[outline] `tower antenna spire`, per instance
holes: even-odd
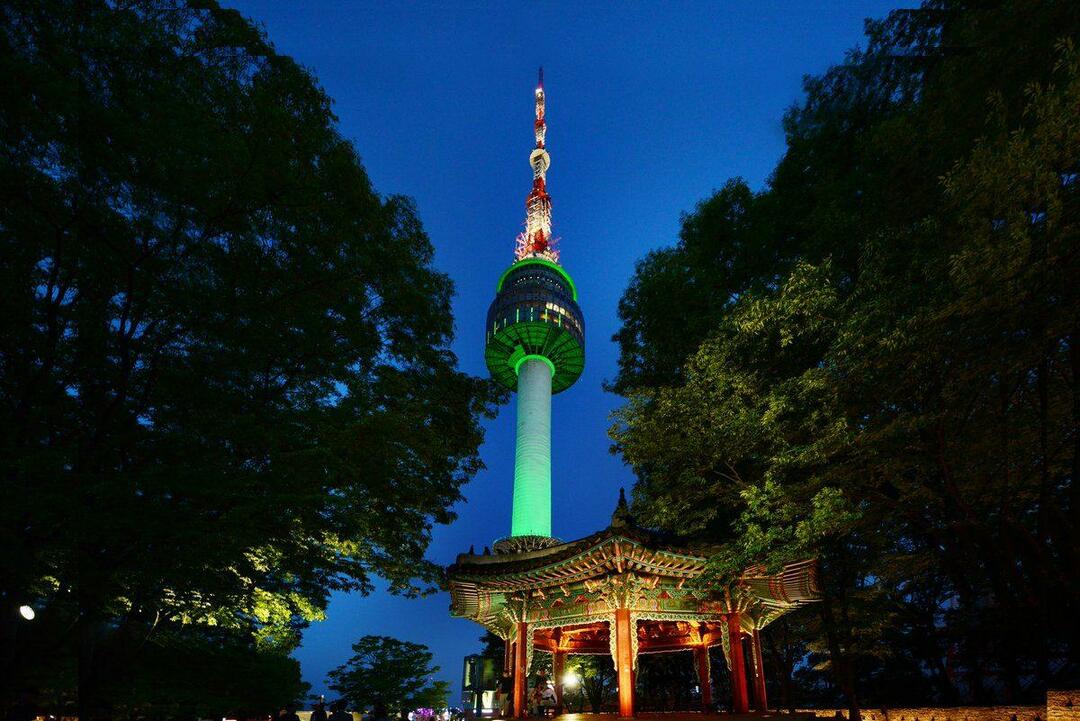
[[[545,147],[546,132],[545,103],[546,99],[543,83],[543,68],[539,67],[538,82],[535,92],[535,117],[534,128],[536,145],[529,158],[529,163],[533,170],[533,181],[532,188],[526,199],[526,219],[524,232],[518,236],[515,251],[515,262],[531,257],[542,258],[558,263],[559,253],[554,247],[554,240],[551,234],[551,199],[546,190],[546,172],[550,165],[550,157]]]

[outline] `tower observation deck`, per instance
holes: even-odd
[[[525,230],[517,239],[514,261],[501,276],[487,316],[485,358],[488,369],[498,383],[517,393],[517,412],[514,486],[511,537],[496,544],[496,550],[520,550],[557,543],[551,536],[551,397],[574,384],[584,369],[584,320],[574,282],[561,264],[551,233],[551,199],[546,188],[546,173],[551,163],[546,147],[545,95],[542,69],[535,93],[536,112],[535,129],[536,145],[528,160],[533,171],[533,186],[527,197]]]

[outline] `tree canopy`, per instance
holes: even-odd
[[[370,591],[376,573],[397,593],[419,593],[439,583],[441,570],[423,558],[433,524],[449,522],[462,485],[479,466],[480,420],[498,398],[488,382],[458,372],[452,352],[451,281],[432,267],[433,248],[409,199],[376,193],[352,144],[339,134],[329,99],[308,71],[280,54],[251,23],[213,3],[14,1],[0,7],[0,186],[6,201],[0,207],[0,485],[0,635],[5,699],[30,681],[15,673],[46,657],[70,662],[51,681],[78,694],[83,719],[110,713],[104,680],[134,669],[148,639],[205,638],[217,629],[254,653],[288,654],[304,624],[319,618],[332,590]],[[36,632],[21,627],[14,609],[25,603],[39,609]]]
[[[419,708],[445,709],[449,695],[449,685],[444,681],[433,681],[431,677],[440,670],[431,664],[433,656],[426,646],[383,636],[367,635],[351,646],[354,654],[349,660],[329,673],[330,688],[339,693],[358,709],[372,709],[374,718],[385,718],[387,714],[402,715]]]
[[[589,710],[593,713],[599,713],[607,710],[614,700],[617,683],[617,677],[613,661],[609,655],[580,655],[571,656],[566,666],[569,672],[577,674],[581,679],[579,689],[579,713],[584,710],[584,700],[588,701]],[[564,694],[569,695],[568,691],[564,689]],[[555,681],[562,682],[562,678]]]
[[[750,563],[820,557],[826,601],[777,625],[766,643],[786,697],[850,705],[1037,699],[1047,687],[1080,683],[1080,583],[1080,493],[1073,482],[1080,453],[1080,303],[1080,195],[1080,57],[1073,43],[1080,33],[1080,9],[1069,1],[964,3],[941,0],[867,24],[867,47],[805,84],[806,99],[784,117],[787,149],[764,189],[753,191],[736,178],[685,217],[679,243],[642,260],[621,304],[620,369],[611,386],[628,398],[611,431],[618,450],[636,470],[635,513],[654,525],[725,543],[714,570],[729,581]]]
[[[499,659],[500,661],[504,658],[506,641],[491,631],[486,631],[480,638],[481,646],[480,655],[486,658]]]

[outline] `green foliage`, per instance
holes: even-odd
[[[614,339],[620,344],[619,375],[611,387],[617,392],[666,383],[679,377],[682,363],[736,298],[738,293],[755,282],[762,269],[769,267],[773,258],[759,257],[754,264],[747,256],[755,256],[765,247],[757,237],[757,228],[747,222],[757,199],[740,178],[728,182],[721,191],[698,205],[695,213],[685,216],[677,248],[653,251],[637,264],[635,276],[619,304],[619,315],[623,324]],[[673,308],[679,308],[680,324],[674,325],[669,322]]]
[[[339,693],[357,709],[372,709],[376,718],[382,718],[389,714],[402,714],[418,708],[446,708],[449,695],[449,685],[443,681],[432,681],[431,677],[440,670],[438,666],[431,666],[432,654],[424,645],[401,641],[390,637],[367,635],[351,646],[354,654],[347,662],[329,673],[330,688]]]
[[[814,557],[821,551],[827,540],[846,536],[861,518],[838,488],[824,487],[810,498],[809,507],[799,503],[776,482],[767,479],[762,486],[748,488],[741,494],[746,507],[732,527],[738,542],[725,545],[710,561],[709,577],[718,584],[725,586],[735,583],[744,569],[762,562],[770,572],[778,572],[784,564],[796,559]]]
[[[309,686],[301,681],[300,664],[283,650],[262,648],[250,634],[220,628],[160,621],[154,626],[125,625],[119,632],[99,634],[94,640],[100,647],[102,695],[109,699],[114,718],[168,719],[186,717],[254,717],[297,701],[305,695]],[[77,708],[74,690],[78,671],[75,656],[56,652],[65,642],[73,621],[54,606],[43,610],[25,632],[30,635],[21,649],[19,681],[38,705],[71,716]]]
[[[395,592],[420,593],[441,583],[441,569],[424,559],[433,524],[450,522],[461,484],[479,467],[480,418],[498,397],[487,383],[458,372],[452,352],[451,280],[431,267],[433,250],[409,199],[376,194],[352,145],[337,132],[330,100],[307,71],[276,51],[258,29],[213,3],[6,2],[0,10],[0,184],[7,200],[0,209],[0,345],[0,465],[0,592],[5,626],[13,622],[8,606],[29,601],[74,619],[56,653],[77,654],[81,717],[108,713],[101,668],[118,674],[101,639],[169,623],[247,634],[266,652],[288,653],[305,623],[320,619],[329,593],[336,590],[370,591],[372,573],[387,579]],[[0,674],[9,695],[23,642],[4,627]]]
[[[482,646],[480,653],[483,657],[488,658],[497,659],[501,662],[505,654],[505,642],[502,638],[490,631],[486,631],[480,639]]]
[[[693,651],[683,651],[676,653],[652,654],[643,654],[639,656],[635,680],[635,706],[645,711],[698,711],[701,707],[700,696],[692,693],[693,689],[700,684],[694,665]]]
[[[260,650],[249,639],[234,633],[182,626],[160,630],[152,636],[139,655],[139,662],[128,667],[125,673],[106,679],[108,696],[113,699],[118,715],[130,717],[177,718],[193,712],[204,718],[227,715],[254,716],[268,708],[281,708],[304,697],[309,686],[300,680],[300,663],[281,652]]]
[[[993,3],[978,10],[943,0],[868,25],[868,47],[806,84],[807,100],[785,117],[788,148],[765,189],[740,200],[737,228],[712,213],[731,204],[732,184],[685,219],[679,245],[646,258],[623,299],[620,373],[613,386],[628,397],[611,430],[617,449],[637,471],[634,512],[648,523],[724,544],[712,565],[719,581],[730,582],[751,563],[779,564],[809,555],[820,558],[826,599],[767,639],[789,698],[883,704],[1037,699],[1044,688],[1080,683],[1080,626],[1071,610],[1079,605],[1080,494],[1075,481],[1080,423],[1079,286],[1080,61],[1071,39],[1080,34],[1080,16],[1071,2]],[[663,288],[681,289],[663,303]]]
[[[579,690],[579,709],[584,707],[583,701],[587,699],[590,712],[597,713],[606,710],[614,702],[617,679],[613,661],[608,654],[602,655],[584,655],[568,657],[565,670],[575,672],[581,679]]]

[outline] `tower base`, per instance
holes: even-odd
[[[497,540],[493,545],[493,551],[497,554],[505,554],[522,553],[552,547],[563,543],[558,538],[547,536],[524,535],[507,537]]]

